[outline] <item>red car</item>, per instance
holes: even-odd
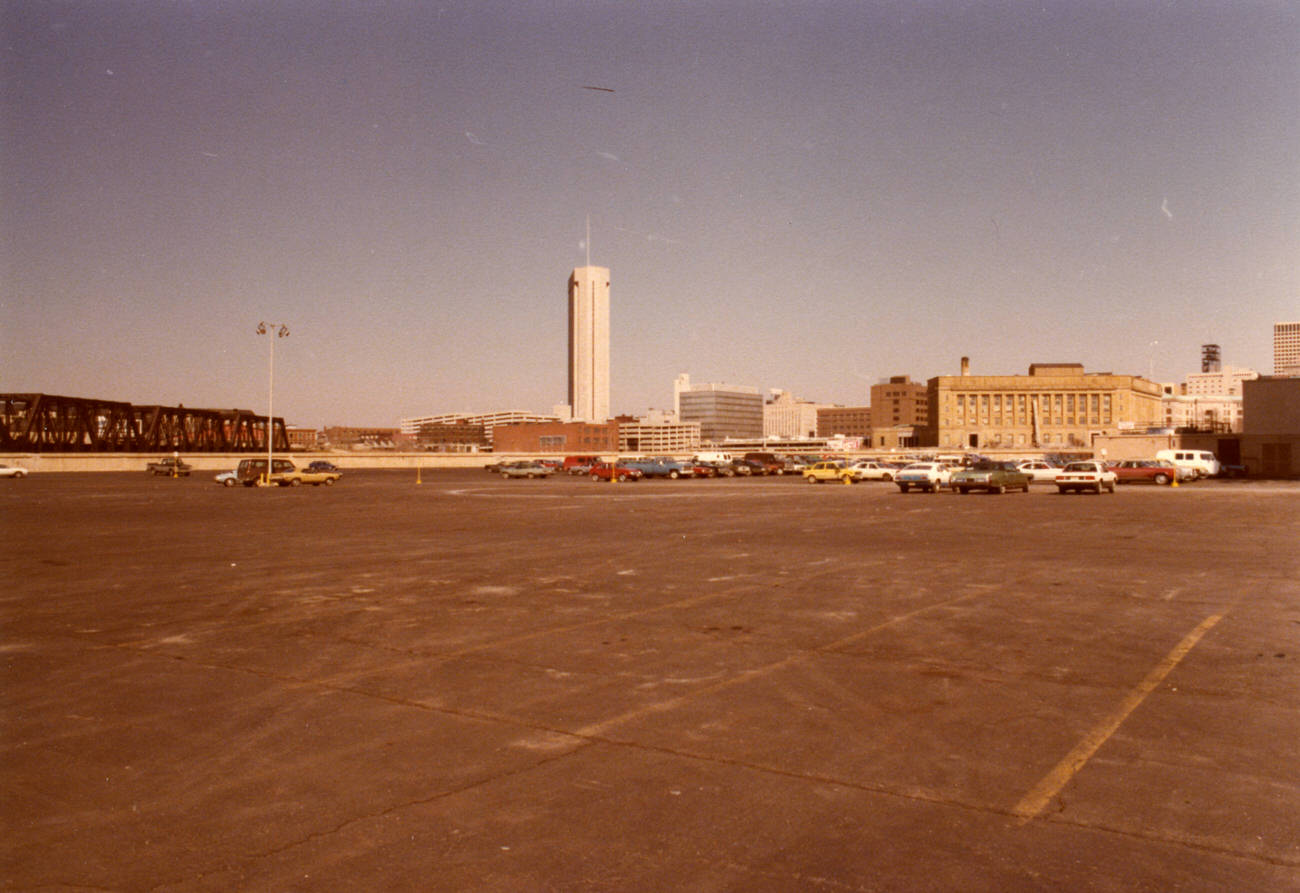
[[[1153,483],[1159,485],[1171,484],[1177,474],[1177,468],[1171,463],[1158,460],[1124,460],[1110,463],[1109,468],[1115,472],[1118,484],[1144,483]]]
[[[619,464],[616,470],[617,481],[635,481],[640,479],[643,475],[639,469],[629,467]],[[609,463],[601,462],[590,469],[590,477],[592,481],[610,481],[611,468]]]

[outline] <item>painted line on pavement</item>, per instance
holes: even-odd
[[[1118,729],[1127,718],[1166,677],[1212,627],[1222,619],[1223,614],[1215,614],[1205,619],[1180,642],[1129,694],[1114,712],[1090,731],[1061,762],[1039,781],[1016,805],[1012,811],[1022,824],[1034,819],[1073,777],[1077,774],[1096,752]]]

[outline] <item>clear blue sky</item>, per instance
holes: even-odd
[[[881,376],[954,374],[964,354],[977,374],[1023,373],[1031,362],[1066,361],[1173,381],[1198,368],[1200,343],[1220,342],[1225,363],[1271,371],[1271,323],[1300,317],[1300,8],[1295,3],[935,2],[399,2],[8,0],[0,4],[4,119],[0,142],[0,389],[266,411],[267,339],[254,334],[258,321],[287,322],[293,334],[276,344],[275,411],[294,425],[392,425],[405,415],[518,408],[544,412],[566,398],[566,276],[585,261],[584,224],[591,214],[591,262],[612,268],[613,411],[670,407],[673,376],[790,389],[800,398],[860,405]]]

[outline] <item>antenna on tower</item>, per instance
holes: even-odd
[[[587,212],[586,219],[586,237],[585,241],[586,253],[586,266],[590,267],[590,214]]]

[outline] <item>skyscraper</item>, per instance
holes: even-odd
[[[569,299],[569,378],[568,397],[573,418],[593,422],[605,422],[609,417],[609,352],[610,270],[603,267],[586,266],[574,268],[568,283]]]
[[[1276,322],[1274,326],[1273,350],[1274,356],[1274,375],[1285,376],[1300,375],[1300,322]]]

